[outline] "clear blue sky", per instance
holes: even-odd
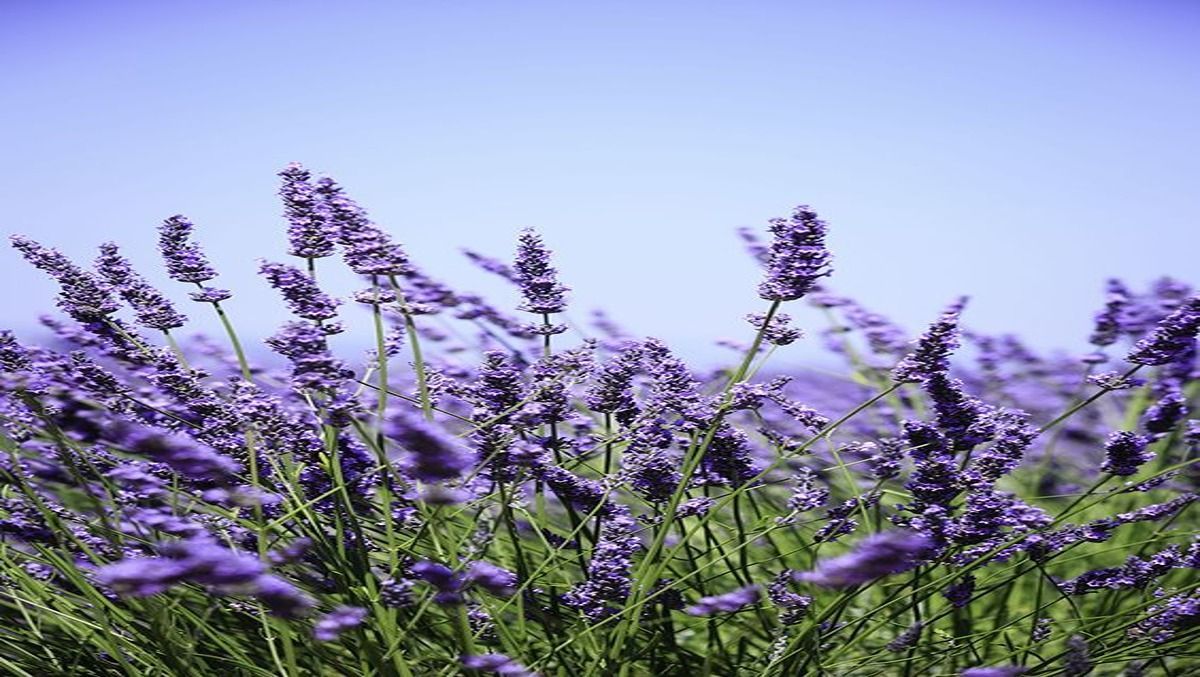
[[[284,232],[273,173],[293,159],[334,176],[434,274],[483,292],[494,284],[457,255],[461,244],[507,257],[520,226],[537,226],[554,249],[578,311],[601,305],[640,333],[658,335],[703,358],[713,338],[747,335],[740,316],[759,309],[756,271],[732,232],[809,202],[831,223],[838,289],[918,330],[958,293],[974,296],[968,322],[987,331],[1018,330],[1038,345],[1080,349],[1107,275],[1143,282],[1161,273],[1200,278],[1200,2],[1156,0],[1137,2],[236,2],[11,2],[0,3],[0,231],[25,233],[80,257],[108,238],[122,242],[140,267],[162,279],[153,247],[155,224],[174,212],[189,214],[236,296],[229,309],[247,333],[266,335],[285,315],[254,271],[256,257],[283,258]],[[53,288],[6,247],[0,254],[0,278],[6,291],[0,324],[30,332],[35,315],[51,307]]]

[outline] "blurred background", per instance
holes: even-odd
[[[163,284],[194,318],[209,317],[161,272],[154,228],[169,214],[187,214],[234,297],[227,308],[252,344],[273,331],[287,313],[255,271],[257,258],[287,259],[275,173],[291,160],[335,177],[433,275],[513,308],[516,295],[460,256],[460,246],[508,258],[519,227],[536,226],[553,248],[577,320],[600,306],[636,334],[659,336],[701,363],[727,358],[714,339],[750,337],[741,316],[766,306],[754,293],[759,274],[734,233],[808,202],[830,223],[836,270],[830,286],[918,331],[958,293],[974,297],[964,323],[983,331],[1019,331],[1035,346],[1082,352],[1109,275],[1140,285],[1166,273],[1196,281],[1200,246],[1200,3],[1181,0],[1061,2],[310,2],[22,2],[0,2],[0,232],[25,234],[87,261],[102,241],[117,240],[146,276]],[[5,291],[0,324],[35,337],[38,314],[53,310],[54,287],[6,246],[0,252],[0,283]],[[794,309],[813,337],[786,350],[788,360],[816,359],[820,314]]]

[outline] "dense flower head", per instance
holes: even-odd
[[[469,452],[457,439],[447,433],[444,428],[420,417],[409,410],[403,410],[390,420],[386,436],[406,453],[406,467],[413,478],[425,482],[439,482],[458,478],[473,462]]]
[[[359,626],[364,622],[367,616],[366,609],[359,607],[341,606],[331,611],[316,621],[313,630],[314,639],[325,642],[337,640],[343,632]]]
[[[1142,365],[1162,365],[1178,360],[1194,348],[1197,333],[1200,329],[1200,295],[1190,298],[1161,321],[1150,334],[1138,341],[1125,359],[1129,362]]]
[[[528,312],[540,314],[559,313],[566,308],[565,294],[570,289],[558,282],[557,271],[550,261],[550,252],[544,244],[539,234],[531,229],[525,229],[519,234],[517,254],[513,265],[518,285],[524,300],[518,308]]]
[[[936,373],[944,374],[949,371],[949,357],[959,345],[959,317],[966,303],[965,297],[951,304],[917,341],[912,351],[897,364],[892,373],[893,379],[898,382],[919,382]]]
[[[277,175],[283,180],[279,193],[284,206],[284,215],[288,222],[289,255],[311,259],[331,256],[335,250],[334,232],[329,222],[328,215],[313,184],[311,173],[298,163],[290,163]]]
[[[488,672],[507,677],[536,677],[535,673],[527,669],[518,662],[503,654],[492,653],[488,654],[469,655],[461,657],[460,661],[463,668],[470,671]]]
[[[317,322],[323,322],[336,317],[339,302],[323,292],[312,278],[297,268],[284,264],[263,261],[260,265],[259,273],[267,279],[270,285],[282,294],[291,311],[299,317]]]
[[[1121,477],[1136,474],[1141,465],[1153,458],[1153,453],[1147,450],[1148,441],[1145,437],[1129,431],[1117,431],[1110,434],[1105,445],[1106,458],[1100,469]]]
[[[633,530],[634,522],[625,509],[617,508],[606,520],[588,568],[588,579],[575,587],[562,598],[565,604],[579,610],[588,620],[597,621],[606,618],[617,611],[616,606],[624,602],[629,596],[633,582],[631,571],[634,556],[643,546]]]
[[[733,591],[717,595],[707,596],[700,599],[694,604],[685,609],[686,613],[695,616],[709,616],[718,614],[735,612],[758,602],[761,596],[761,592],[759,586],[746,586]]]
[[[778,218],[770,220],[770,227],[773,237],[765,265],[766,277],[758,289],[760,298],[775,301],[787,301],[801,298],[814,288],[821,279],[831,273],[831,255],[825,244],[827,225],[808,206],[802,205],[795,208],[790,218]]]
[[[1111,345],[1119,339],[1122,333],[1128,333],[1129,329],[1125,320],[1128,309],[1132,301],[1132,295],[1122,282],[1116,279],[1111,279],[1107,281],[1106,290],[1107,296],[1105,308],[1095,316],[1095,327],[1089,341],[1094,345],[1101,347]]]
[[[293,382],[297,387],[329,391],[335,390],[344,381],[354,375],[342,361],[333,357],[329,350],[327,340],[328,332],[318,324],[306,321],[286,323],[280,331],[268,339],[267,343],[271,348],[291,361],[293,366]]]
[[[88,322],[102,319],[117,310],[118,306],[111,293],[109,286],[97,276],[80,268],[58,251],[44,247],[33,240],[20,236],[11,236],[12,245],[32,264],[55,279],[60,287],[58,306],[73,318],[81,322]]]
[[[146,327],[166,331],[183,326],[186,322],[186,317],[175,310],[174,306],[163,294],[153,287],[133,269],[129,261],[121,255],[116,244],[106,243],[101,246],[101,254],[96,263],[96,270],[133,309],[139,322]]]
[[[746,320],[757,330],[762,332],[763,340],[768,344],[780,346],[788,345],[803,337],[803,332],[799,329],[790,326],[792,316],[782,313],[775,313],[768,323],[766,314],[753,313],[745,316]]]
[[[175,215],[165,220],[159,229],[159,248],[170,277],[181,282],[194,283],[202,283],[215,278],[217,274],[200,248],[191,238],[194,227],[191,221],[181,215]]]
[[[976,667],[968,668],[962,671],[961,677],[1018,677],[1026,673],[1027,669],[1021,666],[994,666],[992,667]]]
[[[159,594],[181,583],[190,582],[208,586],[220,594],[246,594],[257,597],[276,613],[287,616],[301,614],[313,605],[310,598],[290,584],[266,572],[264,564],[256,558],[225,547],[206,536],[166,544],[160,547],[161,556],[131,558],[101,567],[96,573],[96,580],[122,594],[143,597]]]
[[[400,244],[395,242],[382,230],[371,222],[365,211],[356,203],[344,195],[341,187],[330,178],[322,178],[317,181],[315,190],[321,201],[322,207],[337,241],[343,248],[344,259],[352,271],[361,275],[403,275],[410,270],[408,257]]]
[[[864,539],[849,553],[830,559],[822,560],[814,571],[798,574],[798,579],[826,587],[843,588],[867,583],[877,578],[904,572],[919,564],[922,558],[929,553],[933,544],[927,537],[910,531],[896,530],[875,534]]]

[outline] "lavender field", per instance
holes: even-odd
[[[467,254],[474,263],[520,293],[519,307],[505,307],[426,274],[399,241],[334,181],[292,163],[279,174],[287,251],[261,252],[260,275],[294,317],[269,338],[241,334],[218,273],[205,254],[205,225],[172,215],[158,226],[159,263],[176,286],[156,289],[114,243],[102,244],[93,261],[72,260],[45,242],[13,235],[11,245],[61,289],[40,342],[0,332],[0,673],[16,675],[258,675],[834,676],[1200,675],[1200,545],[1195,503],[1200,482],[1197,354],[1200,296],[1184,281],[1164,277],[1143,290],[1114,279],[1098,285],[1087,355],[1042,354],[1014,335],[971,330],[971,303],[948,284],[946,309],[915,337],[837,290],[827,224],[807,205],[739,236],[761,268],[760,309],[746,316],[738,357],[722,369],[691,369],[665,342],[571,307],[570,274],[535,230],[514,231],[513,255]],[[771,359],[799,340],[825,345],[837,370],[781,370]],[[188,319],[212,314],[224,333],[198,337]],[[324,281],[347,268],[359,286],[333,294]],[[355,332],[371,338],[369,351],[343,338]]]

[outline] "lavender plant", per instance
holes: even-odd
[[[661,339],[631,336],[601,315],[593,327],[567,320],[568,291],[540,234],[522,230],[512,263],[468,250],[468,258],[516,287],[531,323],[429,276],[338,184],[294,164],[280,172],[289,254],[303,263],[261,262],[260,272],[295,317],[262,343],[285,360],[273,360],[236,333],[231,292],[205,285],[217,276],[184,216],[170,216],[158,230],[165,273],[216,313],[226,336],[189,338],[170,289],[156,289],[111,242],[102,245],[93,271],[27,237],[13,237],[14,248],[57,281],[63,318],[45,319],[54,336],[34,343],[0,331],[0,665],[6,675],[621,675],[965,675],[1196,674],[1200,669],[1200,545],[1194,508],[1200,483],[1197,354],[1200,298],[1184,283],[1164,278],[1142,293],[1111,280],[1093,328],[1080,329],[1095,350],[1080,357],[1036,353],[1014,336],[973,332],[961,298],[918,337],[824,286],[833,269],[825,222],[807,205],[769,223],[770,241],[739,231],[764,272],[741,360],[714,373],[691,370]],[[778,373],[768,358],[803,337],[795,325],[804,299],[829,326],[815,328],[846,367],[842,378]],[[358,326],[374,337],[369,355],[338,355],[330,338]],[[337,253],[364,286],[343,292],[325,288],[321,269],[340,265]]]

